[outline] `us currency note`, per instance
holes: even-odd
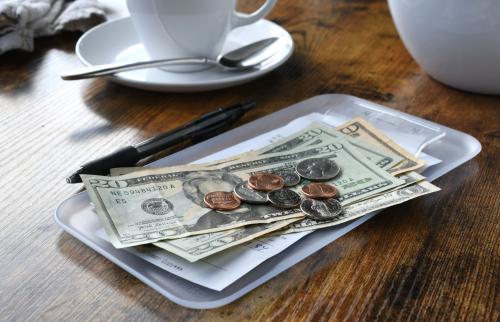
[[[367,142],[376,147],[385,154],[386,153],[392,153],[398,155],[402,158],[402,161],[388,170],[391,173],[395,175],[420,169],[425,165],[424,161],[418,159],[390,139],[362,118],[356,118],[337,127],[340,132],[351,137],[354,141]]]
[[[383,209],[392,206],[411,200],[424,195],[439,191],[441,189],[426,181],[421,181],[410,186],[389,192],[380,195],[345,207],[343,213],[334,219],[326,221],[316,221],[312,219],[306,218],[300,221],[294,223],[284,230],[276,232],[279,233],[293,233],[335,226],[355,219],[377,210]]]
[[[219,164],[238,160],[246,156],[284,152],[288,152],[301,149],[305,146],[323,145],[330,140],[335,139],[341,136],[346,139],[353,145],[358,148],[360,153],[383,169],[389,169],[400,163],[405,159],[402,155],[394,153],[387,149],[381,149],[365,141],[361,136],[359,140],[357,135],[353,137],[346,134],[342,133],[342,128],[336,129],[330,126],[320,122],[312,122],[307,128],[303,130],[281,139],[257,151],[252,152],[248,152],[213,162],[202,164],[208,166],[216,166]],[[138,167],[129,167],[127,168],[117,168],[111,169],[111,176],[122,175],[138,171],[144,171],[146,168]],[[383,135],[377,130],[374,135]]]
[[[250,156],[255,155],[255,151],[246,152],[228,157],[209,162],[201,163],[195,163],[190,165],[212,167],[216,167],[222,165],[222,164],[236,161],[246,156]],[[110,169],[110,176],[119,176],[128,174],[134,172],[137,174],[142,171],[146,171],[146,173],[151,169],[158,169],[158,167],[154,168],[148,167],[121,167],[115,168]]]
[[[109,238],[116,248],[150,243],[166,239],[172,239],[236,228],[247,225],[268,223],[303,216],[298,209],[282,210],[266,205],[245,205],[231,212],[218,212],[204,207],[203,198],[206,193],[213,191],[232,191],[235,185],[245,180],[253,173],[293,168],[302,160],[314,157],[324,157],[334,160],[343,170],[339,176],[330,182],[338,188],[341,194],[340,201],[344,204],[352,203],[370,196],[402,185],[404,182],[372,164],[348,142],[340,137],[322,146],[306,147],[296,152],[270,154],[257,158],[246,156],[233,162],[224,163],[218,167],[188,166],[153,169],[116,177],[92,176],[81,176]]]
[[[393,189],[404,184],[404,181],[386,172],[367,160],[364,156],[359,153],[357,148],[341,137],[333,138],[321,145],[309,146],[305,146],[298,150],[296,149],[289,153],[280,152],[261,155],[259,158],[253,158],[247,161],[251,164],[252,171],[247,173],[248,175],[260,172],[272,172],[295,169],[296,164],[305,159],[314,158],[326,158],[335,161],[342,170],[339,176],[327,182],[337,187],[340,193],[339,201],[344,205],[349,204],[387,190]],[[245,163],[244,158],[233,164],[225,165],[228,169],[234,167],[240,167]],[[307,184],[306,180],[301,185]],[[300,189],[300,186],[293,189]]]
[[[427,178],[414,171],[413,171],[397,176],[397,177],[405,182],[402,185],[395,188],[392,190],[396,190],[410,185],[417,182],[425,180]],[[111,176],[118,176],[133,173],[137,174],[141,171],[147,171],[150,169],[159,169],[156,168],[132,167],[124,167],[118,168],[111,169]],[[386,193],[386,191],[379,193],[380,194]],[[369,198],[377,195],[378,194],[368,197]]]
[[[133,173],[123,176],[114,177],[82,175],[82,179],[110,241],[115,247],[120,248],[151,243],[166,239],[173,239],[231,229],[254,224],[264,224],[303,216],[300,212],[293,210],[282,210],[266,205],[255,205],[245,204],[233,211],[217,211],[206,208],[203,201],[204,194],[213,191],[232,191],[235,185],[245,180],[236,174],[220,169],[210,169],[194,166],[184,166],[171,168],[147,169],[152,173]]]
[[[294,222],[302,219],[300,218],[294,218],[275,222],[267,224],[251,225],[239,228],[217,232],[187,237],[178,239],[161,241],[154,243],[154,245],[179,256],[191,262],[194,262],[232,247],[236,246],[283,228]]]
[[[325,124],[317,122],[313,122],[305,129],[260,150],[256,153],[265,154],[274,153],[282,151],[294,151],[295,149],[299,149],[306,145],[309,146],[320,145],[324,144],[330,140],[338,138],[339,136],[345,139],[358,149],[361,154],[381,168],[388,169],[403,161],[403,157],[386,150],[381,150],[367,142],[356,140],[344,134]]]

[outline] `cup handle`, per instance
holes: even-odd
[[[233,14],[233,28],[253,23],[260,19],[269,13],[275,5],[277,0],[267,0],[258,10],[250,14],[241,13],[234,11]]]

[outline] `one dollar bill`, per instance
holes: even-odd
[[[352,138],[353,140],[368,143],[373,146],[377,147],[380,151],[384,151],[384,153],[390,153],[395,154],[401,157],[402,161],[388,170],[391,173],[395,175],[411,171],[417,170],[425,166],[425,162],[415,157],[410,153],[394,142],[384,134],[364,119],[358,117],[339,126],[337,128],[340,132]]]
[[[282,151],[292,151],[303,148],[305,146],[310,146],[323,145],[333,139],[336,139],[341,136],[358,149],[358,151],[368,159],[379,167],[384,169],[388,169],[403,161],[403,157],[401,156],[386,150],[381,150],[367,142],[354,139],[327,125],[319,122],[312,122],[307,128],[288,137],[278,141],[271,145],[263,148],[257,152],[260,154],[265,154],[274,153]]]

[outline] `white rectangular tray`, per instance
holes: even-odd
[[[358,116],[362,116],[387,133],[410,137],[420,147],[416,153],[423,151],[443,161],[422,173],[430,180],[434,180],[472,158],[480,152],[482,146],[476,139],[465,133],[358,98],[346,95],[332,94],[314,97],[249,123],[157,161],[153,166],[162,166],[188,163],[196,160],[287,124],[297,118],[314,112],[348,119]],[[124,250],[116,249],[110,244],[98,237],[95,233],[101,226],[97,220],[90,220],[88,216],[89,200],[87,193],[83,192],[70,197],[59,204],[55,211],[55,221],[67,232],[83,242],[169,299],[180,305],[191,308],[213,308],[222,306],[235,300],[322,248],[338,237],[338,234],[332,236],[329,229],[319,230],[303,238],[281,253],[269,259],[220,292],[209,289],[187,281],[161,269]],[[360,224],[372,216],[367,216],[352,224],[351,228]]]

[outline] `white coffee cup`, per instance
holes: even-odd
[[[389,5],[392,16],[398,31],[407,49],[420,66],[431,76],[437,80],[455,88],[476,92],[490,94],[500,94],[500,1],[496,0],[389,0]]]
[[[150,59],[161,59],[195,57],[206,57],[214,59],[220,54],[226,39],[230,31],[237,27],[253,23],[265,16],[275,5],[276,0],[267,0],[258,10],[251,14],[238,13],[235,9],[237,0],[127,0],[127,6],[137,33]],[[178,71],[192,71],[199,70],[200,66],[183,66],[182,68],[176,67],[167,69]]]

